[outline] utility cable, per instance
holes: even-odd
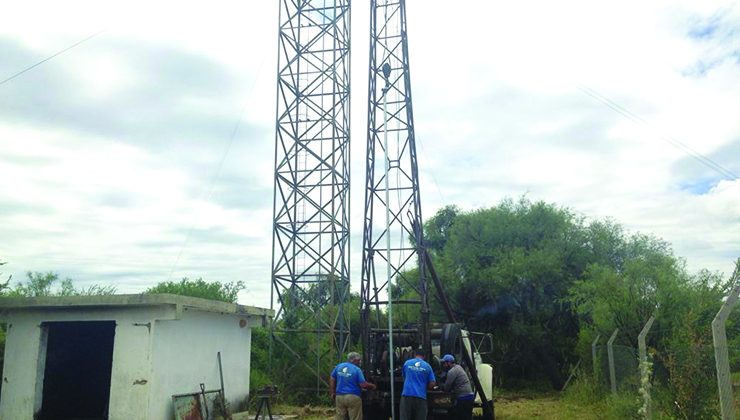
[[[1,81],[0,82],[0,86],[16,78],[38,66],[70,50],[91,39],[96,37],[106,31],[108,29],[103,29],[65,48],[42,60],[24,69]]]
[[[249,100],[242,108],[239,114],[239,117],[232,131],[228,142],[220,159],[216,169],[210,181],[207,189],[205,195],[206,200],[210,199],[215,184],[221,173],[225,161],[230,151],[239,128],[240,128],[244,113],[249,104]],[[177,256],[168,276],[167,281],[170,281],[178,265],[184,250],[189,244],[192,233],[195,227],[195,223],[192,223],[187,232],[185,240],[179,251]]]
[[[234,126],[226,146],[215,171],[210,180],[207,190],[203,196],[209,201],[212,194],[215,184],[220,176],[224,164],[235,140],[237,134],[243,120],[244,114],[252,99],[247,99],[239,114],[238,120]],[[184,250],[188,247],[195,226],[195,222],[189,226],[186,237],[170,270],[167,280],[169,282],[178,266]],[[262,72],[262,68],[266,59],[266,53],[263,57],[256,76],[247,94],[247,98],[251,98],[251,94],[255,87],[260,75]]]
[[[665,135],[659,134],[660,138],[664,141],[683,151],[704,165],[720,174],[724,178],[735,181],[739,178],[735,173],[680,141],[674,138]],[[608,98],[596,91],[583,85],[578,85],[580,90],[589,96],[601,102],[614,111],[636,123],[640,124],[647,127],[652,128],[650,123],[646,120]]]
[[[428,173],[431,177],[443,205],[444,207],[448,203],[440,188],[439,184],[437,181],[434,171],[429,171]],[[426,161],[431,161],[425,150],[423,142],[421,142],[417,139],[415,139],[416,144],[420,146],[421,153]]]

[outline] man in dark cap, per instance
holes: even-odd
[[[441,360],[443,368],[447,371],[447,376],[443,388],[445,392],[449,392],[453,394],[455,398],[455,404],[452,410],[452,419],[457,420],[471,420],[475,394],[473,393],[469,378],[466,372],[460,365],[456,364],[454,356],[450,354],[445,354]]]

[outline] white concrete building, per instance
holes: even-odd
[[[203,299],[171,295],[143,295],[130,295],[23,298],[0,298],[0,322],[6,323],[7,331],[0,409],[0,420],[49,419],[173,419],[172,395],[199,392],[201,382],[208,389],[220,389],[220,382],[217,352],[221,352],[225,398],[236,409],[249,395],[251,327],[265,325],[273,314],[271,310]]]

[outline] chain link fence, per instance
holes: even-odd
[[[722,417],[715,365],[715,350],[711,341],[698,341],[685,345],[657,348],[648,340],[646,362],[641,373],[639,350],[634,347],[615,343],[611,347],[611,357],[609,357],[609,346],[602,343],[592,345],[592,376],[595,384],[606,394],[613,394],[632,399],[640,404],[640,418],[658,418],[725,419],[734,417]],[[739,413],[740,403],[740,372],[734,372],[734,411]],[[731,348],[731,356],[740,350]],[[620,337],[623,341],[628,341],[628,337]]]
[[[636,349],[628,346],[614,344],[612,348],[615,382],[616,389],[620,392],[636,392],[639,386],[639,378],[640,380],[638,358]],[[595,347],[596,361],[594,365],[598,368],[594,375],[597,383],[607,389],[611,389],[611,370],[608,353],[608,345],[598,345]]]

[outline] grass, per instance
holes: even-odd
[[[740,371],[738,372],[733,372],[731,375],[731,381],[733,385],[733,394],[735,405],[735,409],[736,413],[740,413]]]
[[[537,418],[559,420],[572,419],[576,418],[585,420],[598,419],[602,418],[598,412],[591,412],[588,409],[578,405],[570,403],[562,399],[559,393],[549,392],[532,393],[531,391],[525,392],[505,392],[501,395],[497,396],[496,405],[496,420],[512,420]]]
[[[542,392],[523,391],[519,392],[505,392],[496,398],[496,420],[508,420],[537,418],[558,420],[573,419],[595,420],[600,418],[598,412],[592,413],[584,412],[583,408],[563,401],[558,393],[550,392]],[[298,407],[286,405],[279,405],[273,408],[273,414],[291,415],[303,420],[324,420],[332,418],[334,410],[330,407],[322,407],[310,406]],[[251,417],[242,416],[244,419],[253,418],[254,412]]]
[[[611,419],[627,419],[635,416],[635,398],[626,396],[614,398],[609,397],[601,398],[595,395],[588,395],[587,387],[579,388],[577,384],[566,397],[559,392],[526,390],[518,391],[497,390],[495,410],[497,420],[513,420],[536,419],[561,420],[580,419],[584,420]],[[332,418],[334,410],[330,407],[316,406],[306,406],[300,407],[285,405],[279,405],[273,408],[273,413],[285,415],[291,415],[304,420],[324,420]],[[740,390],[736,386],[734,395],[737,402],[740,403]],[[736,372],[733,376],[733,383],[740,383],[740,373]],[[659,414],[656,418],[662,418]]]
[[[312,406],[308,405],[304,406],[292,406],[283,404],[279,404],[271,408],[273,414],[288,416],[296,416],[294,418],[305,420],[320,420],[333,419],[334,411],[332,407],[318,406]],[[252,420],[256,412],[252,411],[250,416],[245,413],[240,413],[234,416],[234,420]]]

